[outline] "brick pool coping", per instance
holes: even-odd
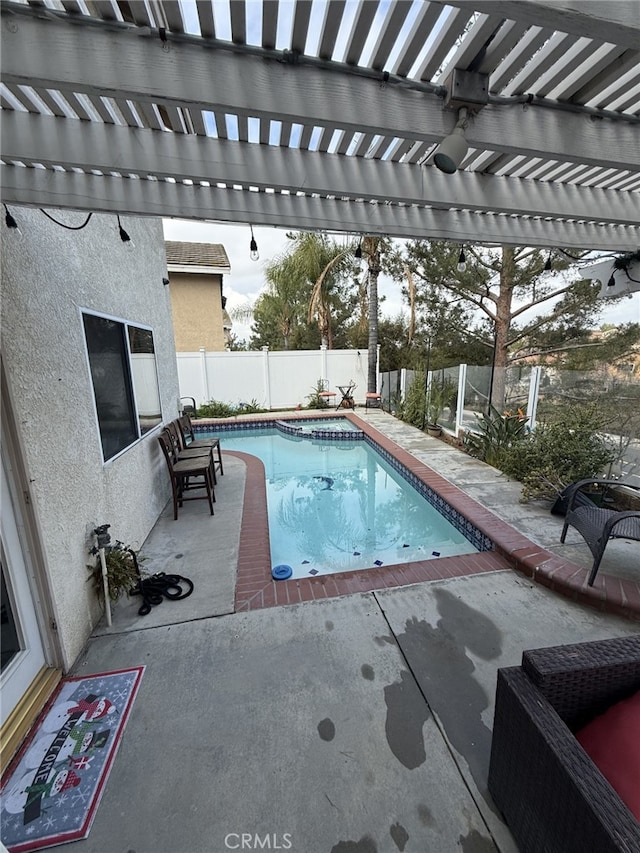
[[[280,581],[272,580],[264,468],[262,462],[254,456],[238,451],[222,451],[243,460],[246,465],[246,480],[238,559],[235,600],[235,611],[245,611],[355,593],[496,571],[515,570],[532,580],[579,603],[629,618],[640,619],[640,582],[599,573],[593,587],[587,586],[588,570],[537,545],[382,433],[350,412],[341,412],[378,445],[389,452],[421,481],[432,488],[493,541],[496,550],[393,565],[377,568]],[[255,420],[275,419],[273,415]],[[215,424],[234,422],[226,419]]]

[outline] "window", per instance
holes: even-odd
[[[153,336],[152,329],[132,325],[112,318],[87,313],[83,313],[83,323],[104,461],[111,459],[162,422]]]

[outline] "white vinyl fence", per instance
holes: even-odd
[[[339,403],[341,395],[338,387],[352,382],[357,384],[352,396],[357,404],[364,404],[367,387],[367,370],[368,354],[366,350],[332,350],[322,347],[318,350],[277,351],[271,352],[266,348],[257,352],[208,352],[201,348],[199,352],[176,353],[179,380],[180,396],[194,398],[197,406],[213,400],[233,405],[254,402],[264,409],[284,409],[307,405],[309,396],[316,390],[318,381],[323,380],[327,390],[336,392],[335,404]]]

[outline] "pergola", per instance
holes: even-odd
[[[42,207],[239,222],[310,230],[634,253],[640,245],[640,5],[639,0],[451,0],[447,3],[406,0],[194,0],[26,0],[20,3],[2,1],[1,174],[3,202]],[[437,148],[464,114],[468,150],[456,172],[447,175],[433,164]]]

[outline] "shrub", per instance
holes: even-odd
[[[325,384],[322,379],[318,379],[315,388],[312,389],[312,393],[305,398],[308,400],[308,409],[321,409],[328,408],[329,405],[325,397],[320,396],[321,392],[325,390]]]
[[[240,402],[236,408],[236,411],[233,413],[253,414],[267,411],[259,406],[258,402],[255,398],[248,402]]]
[[[502,455],[500,467],[505,473],[523,483],[522,501],[526,502],[532,499],[546,499],[553,500],[570,484],[579,480],[602,475],[616,459],[618,455],[612,443],[599,433],[606,419],[596,404],[570,406],[551,423],[543,423],[524,441],[507,448]]]
[[[220,418],[233,416],[236,412],[235,408],[225,403],[213,400],[212,400],[202,405],[197,409],[196,416],[198,418]]]
[[[514,414],[508,411],[502,413],[491,405],[489,414],[476,415],[478,433],[470,432],[466,434],[463,440],[463,445],[469,454],[503,471],[503,462],[509,449],[523,441],[527,436],[527,417],[521,408]]]
[[[261,408],[256,400],[253,399],[249,402],[240,402],[235,406],[230,405],[219,401],[212,400],[198,408],[195,417],[198,418],[221,418],[230,417],[240,414],[250,414],[268,411],[267,409]]]
[[[131,590],[140,580],[139,566],[145,558],[137,555],[131,548],[119,541],[105,547],[105,559],[109,589],[109,597],[114,603],[123,595],[129,595]],[[98,548],[94,547],[89,552],[97,557],[95,565],[87,565],[94,589],[100,599],[104,599],[104,590],[102,574],[102,568]]]
[[[456,387],[450,378],[437,378],[433,377],[429,389],[427,401],[427,409],[428,423],[433,426],[438,426],[440,418],[444,410],[448,406],[452,406],[453,400],[456,395]]]
[[[407,391],[401,416],[402,420],[412,425],[422,429],[425,423],[426,415],[425,373],[419,370],[415,374],[412,382]]]

